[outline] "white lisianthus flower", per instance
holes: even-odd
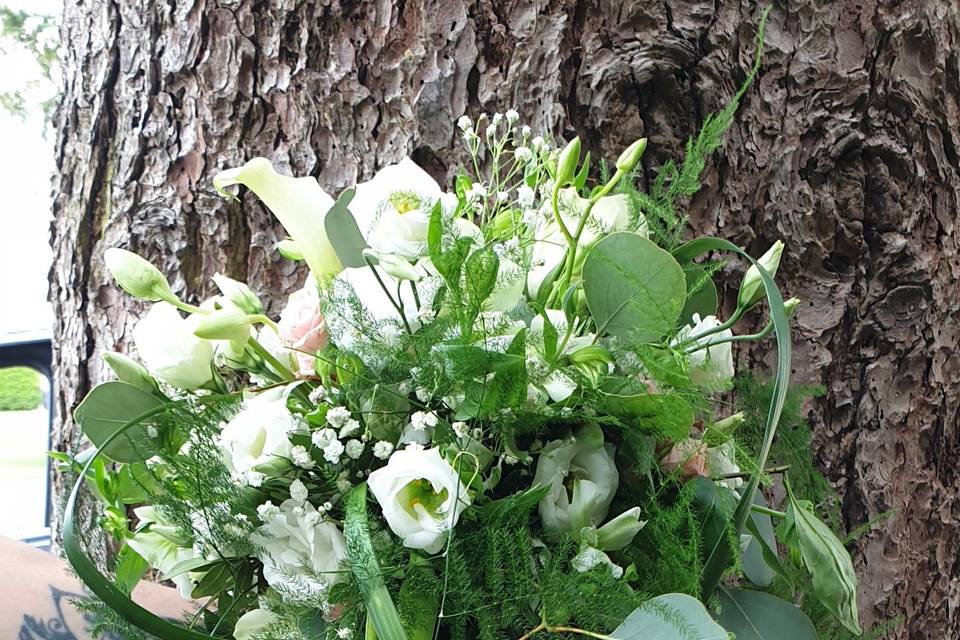
[[[275,588],[286,601],[307,601],[323,595],[327,589],[341,579],[341,570],[347,555],[346,544],[342,531],[331,521],[325,520],[312,504],[291,499],[283,502],[279,507],[261,513],[264,522],[257,532],[251,535],[251,541],[261,549],[257,556],[264,564],[264,576],[268,584]]]
[[[356,219],[360,229],[371,248],[378,253],[395,254],[414,261],[425,253],[427,233],[432,207],[437,200],[447,198],[435,180],[409,158],[405,158],[398,163],[383,168],[370,180],[357,185],[355,195],[348,207]]]
[[[279,621],[278,615],[268,610],[262,609],[253,609],[238,618],[233,634],[234,640],[251,640],[274,624]]]
[[[619,475],[613,460],[614,448],[612,444],[604,444],[599,427],[582,427],[572,439],[550,441],[545,445],[538,459],[534,483],[550,488],[538,506],[541,520],[547,530],[577,532],[586,527],[597,526],[606,516],[619,483]],[[572,476],[572,484],[568,481],[567,476]],[[572,490],[568,491],[568,483]]]
[[[735,448],[732,441],[728,441],[717,447],[711,447],[707,449],[706,458],[706,466],[712,476],[719,476],[740,473],[740,468],[735,461]],[[735,492],[744,482],[742,478],[736,477],[717,480],[718,484],[722,485]]]
[[[723,324],[716,317],[711,315],[701,319],[698,313],[693,316],[694,326],[688,325],[678,336],[678,340],[693,338],[692,346],[703,347],[689,354],[690,376],[693,382],[710,390],[721,390],[728,387],[735,374],[731,342],[714,343],[732,338],[733,334],[730,328],[697,340],[698,336]]]
[[[292,446],[288,434],[305,431],[305,424],[287,409],[283,387],[277,387],[245,400],[241,411],[225,425],[221,433],[218,443],[227,467],[236,478],[250,481],[251,477],[257,482],[258,466],[291,457]]]
[[[133,331],[133,338],[140,356],[146,367],[156,378],[179,389],[192,390],[199,388],[212,379],[213,375],[214,344],[210,341],[199,338],[193,334],[201,318],[196,314],[184,319],[174,306],[166,302],[158,302],[153,305],[147,314],[136,325]]]
[[[198,567],[206,561],[197,555],[192,545],[178,536],[176,527],[165,520],[153,506],[144,506],[133,509],[140,523],[140,529],[127,539],[127,544],[153,567],[176,585],[182,598],[189,598],[196,582],[198,576],[187,571],[166,577],[178,565],[195,560]]]
[[[471,502],[468,492],[455,471],[441,456],[437,448],[426,449],[409,447],[394,453],[390,457],[387,465],[371,473],[368,480],[368,486],[382,508],[383,514],[393,532],[403,540],[404,546],[414,549],[422,549],[428,553],[437,553],[442,549],[448,528],[456,525],[460,514]]]

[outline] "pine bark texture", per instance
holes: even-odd
[[[314,175],[333,192],[408,154],[440,179],[448,179],[461,157],[455,124],[457,117],[516,107],[531,127],[559,139],[579,133],[593,152],[614,159],[625,144],[644,135],[651,140],[643,165],[647,180],[666,159],[677,157],[706,114],[719,109],[743,79],[753,56],[759,8],[750,2],[513,0],[309,2],[290,0],[93,0],[67,3],[62,30],[65,86],[58,114],[51,298],[56,310],[56,391],[60,422],[54,441],[67,448],[76,438],[69,413],[105,374],[100,352],[130,349],[131,328],[144,308],[113,287],[101,259],[106,248],[119,245],[141,253],[168,273],[175,290],[192,302],[212,293],[210,276],[221,270],[280,300],[304,278],[271,249],[283,233],[251,195],[233,205],[216,197],[210,182],[217,171],[262,154],[289,173]],[[960,15],[953,1],[820,1],[776,3],[769,19],[764,65],[724,145],[706,168],[703,191],[689,203],[693,230],[728,237],[758,255],[777,238],[787,241],[780,278],[782,290],[804,301],[794,323],[794,380],[825,385],[828,393],[810,406],[817,460],[842,495],[847,528],[893,512],[853,545],[865,623],[903,615],[893,638],[960,638],[960,358],[957,354],[960,262],[957,215],[960,192]],[[775,366],[767,348],[739,353],[740,365]]]

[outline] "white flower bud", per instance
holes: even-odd
[[[260,300],[247,284],[228,277],[220,273],[218,273],[213,276],[214,281],[224,297],[240,309],[249,314],[263,314],[263,308]]]
[[[763,282],[755,265],[751,265],[745,275],[741,284],[738,299],[738,306],[742,309],[748,309],[760,301],[764,296]],[[772,278],[776,275],[784,246],[784,242],[777,240],[757,262]]]
[[[235,305],[228,305],[220,309],[216,309],[206,314],[199,316],[199,321],[194,331],[195,336],[208,340],[226,340],[244,342],[250,338],[251,323],[246,313]]]

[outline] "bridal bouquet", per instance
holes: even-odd
[[[635,141],[610,164],[593,165],[576,139],[557,149],[520,122],[517,111],[457,121],[471,159],[449,193],[407,158],[333,198],[312,178],[283,176],[263,157],[217,175],[214,187],[229,198],[241,184],[262,200],[290,235],[278,248],[285,257],[304,262],[310,273],[276,319],[247,285],[220,274],[213,278],[220,293],[196,306],[177,297],[160,271],[134,253],[110,248],[104,260],[120,288],[151,304],[132,333],[142,363],[115,352],[104,357],[118,378],[94,388],[74,414],[93,448],[73,459],[80,477],[67,509],[71,515],[84,479],[104,505],[100,524],[117,543],[109,580],[85,557],[75,522],[68,517],[64,534],[67,553],[81,578],[101,600],[104,624],[130,624],[158,638],[465,640],[559,635],[633,639],[816,638],[814,628],[801,608],[762,589],[793,577],[779,551],[810,575],[811,595],[853,633],[859,634],[853,568],[842,544],[782,474],[783,504],[771,509],[759,489],[774,477],[765,464],[788,386],[790,352],[788,318],[797,301],[784,302],[773,280],[783,245],[778,241],[757,261],[721,238],[681,239],[685,222],[674,203],[697,189],[699,171],[731,121],[740,94],[691,141],[683,165],[664,165],[648,194],[637,189],[635,175],[647,141]],[[778,358],[772,404],[754,456],[749,454],[737,431],[744,419],[731,395],[736,343],[763,340],[775,332]],[[150,568],[198,606],[183,626],[158,618],[131,602],[131,590]],[[718,318],[717,287],[726,251],[748,263],[732,312]],[[757,334],[733,335],[736,321],[765,307],[770,323]]]

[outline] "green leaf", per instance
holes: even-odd
[[[410,411],[410,403],[408,399],[391,385],[376,384],[362,400],[362,412],[365,424],[372,437],[378,440],[396,441],[399,437]]]
[[[800,560],[812,577],[814,592],[817,598],[848,630],[857,635],[862,633],[858,618],[857,599],[857,579],[849,553],[831,529],[815,515],[809,505],[797,500],[788,481],[786,483],[788,501],[785,518],[779,532],[782,540]]]
[[[148,435],[146,424],[139,423],[124,430],[121,436],[104,447],[104,443],[129,422],[142,415],[163,406],[163,402],[150,393],[125,382],[114,381],[104,383],[94,388],[74,411],[74,418],[88,439],[99,448],[103,446],[103,454],[115,462],[128,463],[144,461],[157,453],[159,443]]]
[[[680,314],[679,326],[684,326],[692,323],[692,317],[696,312],[701,318],[716,314],[718,302],[718,297],[716,285],[706,270],[696,263],[688,262],[682,266],[684,272],[686,285],[686,298],[684,306]]]
[[[771,401],[757,462],[757,469],[761,470],[765,468],[786,398],[789,384],[791,361],[791,346],[789,320],[784,308],[782,296],[774,281],[766,271],[760,268],[759,272],[767,298],[770,314],[777,339],[777,368]],[[731,251],[745,258],[753,265],[757,262],[737,246],[723,238],[696,238],[673,251],[675,257],[683,263],[715,250]],[[758,472],[752,475],[733,516],[735,529],[738,535],[744,530],[762,474]],[[721,553],[712,557],[711,561],[715,566],[708,567],[710,574],[719,577],[722,573],[722,568],[718,572],[717,567],[727,567],[731,559]],[[709,598],[717,586],[715,582],[703,584],[704,597]]]
[[[764,592],[721,587],[718,592],[721,608],[719,619],[720,624],[729,632],[735,633],[737,640],[817,640],[818,636],[812,623],[803,611],[791,603]]]
[[[407,636],[402,626],[398,613],[383,579],[379,563],[373,548],[368,527],[366,503],[367,488],[366,483],[361,483],[352,489],[346,497],[344,527],[349,564],[378,640],[406,640]]]
[[[729,565],[710,561],[714,556],[732,557],[732,551],[730,547],[730,533],[728,529],[731,517],[736,508],[736,501],[731,492],[724,487],[718,487],[714,481],[708,478],[699,476],[690,481],[694,484],[693,501],[701,526],[701,551],[705,560],[702,582],[707,583],[718,580]],[[717,571],[721,575],[713,575]]]
[[[685,299],[686,289],[683,271],[672,255],[644,237],[633,233],[621,232],[609,235],[598,242],[588,253],[583,266],[583,285],[588,307],[600,333],[608,333],[629,344],[658,341],[675,329]]]
[[[225,561],[221,561],[213,564],[209,570],[202,577],[191,593],[191,598],[201,598],[215,595],[226,588],[232,581],[232,572],[229,563]]]
[[[609,636],[621,640],[728,640],[728,634],[723,628],[714,622],[701,602],[686,594],[673,593],[658,596],[645,602],[635,610]]]
[[[482,309],[483,304],[495,289],[499,267],[499,259],[492,249],[484,248],[473,252],[465,262],[465,291],[467,295],[467,300],[473,310],[477,313]]]
[[[365,267],[367,265],[362,252],[368,245],[361,232],[355,218],[348,207],[355,194],[355,189],[350,188],[343,191],[337,201],[325,215],[324,224],[327,237],[343,267],[348,268]]]
[[[775,542],[771,545],[757,526],[754,518],[748,518],[746,525],[746,530],[752,535],[751,546],[756,543],[759,546],[763,560],[776,574],[780,576],[791,589],[794,587],[793,582],[780,560]]]
[[[760,587],[769,587],[778,571],[779,560],[776,556],[776,540],[771,517],[767,514],[751,511],[750,517],[747,522],[747,529],[752,537],[742,555],[741,564],[745,576],[754,584]],[[762,494],[758,492],[754,496],[754,504],[763,507],[768,507],[767,503]],[[773,552],[773,561],[777,564],[772,564],[769,556]]]
[[[557,355],[558,339],[558,334],[557,330],[545,312],[540,312],[543,319],[543,334],[544,356],[547,362],[553,362]]]
[[[124,544],[118,553],[114,569],[115,583],[120,590],[129,596],[144,575],[148,567],[147,561],[128,545]]]
[[[324,640],[326,637],[326,623],[323,618],[323,614],[319,612],[314,613],[308,613],[301,615],[298,621],[298,630],[304,640]]]

